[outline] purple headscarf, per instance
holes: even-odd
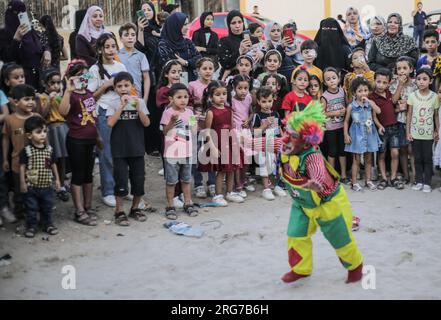
[[[88,42],[90,42],[92,38],[97,39],[104,33],[108,33],[103,26],[98,30],[94,27],[91,20],[92,16],[96,11],[100,11],[103,15],[104,14],[102,9],[100,7],[96,6],[91,6],[87,11],[85,16],[81,24],[78,34],[83,36]]]
[[[11,38],[13,38],[18,27],[19,27],[20,23],[18,17],[18,13],[26,11],[26,7],[24,3],[20,0],[14,0],[10,1],[5,12],[5,29],[4,29]]]

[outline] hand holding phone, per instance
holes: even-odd
[[[147,17],[144,11],[145,10],[138,10],[136,13],[139,19],[140,18],[144,18],[146,19]]]
[[[283,34],[284,38],[288,38],[291,43],[294,42],[294,33],[292,28],[285,28],[287,29],[283,30]]]
[[[18,18],[20,22],[20,25],[25,25],[29,28],[27,29],[31,29],[31,23],[29,19],[28,13],[26,12],[21,12],[19,13],[18,14]]]
[[[251,34],[250,30],[245,30],[244,32],[243,30],[243,34],[242,32],[244,40],[245,40],[251,41]]]

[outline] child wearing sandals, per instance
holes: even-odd
[[[128,181],[130,176],[131,192],[133,196],[132,206],[130,210],[129,217],[141,222],[146,221],[147,217],[138,207],[144,194],[145,170],[144,153],[145,155],[144,128],[150,125],[149,113],[144,100],[130,94],[134,86],[134,79],[129,72],[120,72],[114,79],[114,90],[121,97],[119,105],[110,104],[106,113],[108,126],[112,128],[110,140],[113,164],[113,168],[115,183],[115,196],[116,200],[115,217],[115,223],[121,226],[129,226],[129,222],[123,207],[123,198],[128,195]]]
[[[183,84],[177,83],[172,85],[168,93],[170,101],[169,108],[164,111],[160,122],[163,129],[164,139],[164,151],[163,155],[164,161],[164,170],[166,182],[166,196],[167,200],[166,215],[168,219],[177,220],[176,210],[173,204],[173,200],[175,192],[175,187],[180,180],[184,198],[184,210],[189,216],[193,217],[198,215],[198,210],[193,207],[191,196],[192,150],[192,136],[196,135],[197,127],[197,121],[192,110],[188,108],[189,98],[189,93],[188,88]]]
[[[61,187],[60,192],[57,193],[57,197],[64,202],[69,201],[69,195],[64,184],[65,182],[66,163],[67,159],[66,138],[69,129],[64,118],[59,111],[59,107],[62,97],[62,81],[60,72],[56,69],[53,68],[45,70],[42,76],[42,81],[45,91],[39,95],[38,112],[47,120],[48,126],[48,137],[49,143],[54,150],[58,173],[60,176]]]
[[[340,74],[334,67],[329,67],[324,70],[324,81],[326,88],[321,98],[321,102],[323,106],[327,119],[323,142],[324,149],[327,150],[328,161],[335,169],[336,165],[336,161],[339,161],[341,172],[341,182],[345,184],[349,184],[349,179],[346,175],[346,159],[343,128],[346,111],[346,105],[345,92],[340,86]]]
[[[360,159],[362,155],[364,156],[365,166],[366,187],[373,191],[376,190],[376,186],[372,181],[371,175],[372,161],[372,153],[378,151],[381,142],[379,138],[378,133],[373,120],[373,113],[379,114],[381,110],[374,102],[368,99],[370,88],[369,82],[365,78],[359,77],[352,81],[351,88],[354,98],[352,102],[347,108],[344,124],[345,151],[353,154],[352,173],[352,190],[357,192],[364,190],[357,181],[357,177],[359,169]],[[351,120],[352,122],[349,128]]]
[[[68,66],[66,73],[66,89],[59,107],[60,114],[65,117],[69,128],[66,140],[66,146],[69,158],[72,173],[71,182],[71,192],[75,210],[75,221],[81,224],[89,226],[96,226],[98,217],[92,207],[93,179],[93,171],[95,160],[94,150],[98,140],[98,136],[96,124],[97,120],[96,109],[97,105],[92,92],[87,89],[87,81],[79,82],[82,75],[87,79],[88,68],[85,60],[73,60]],[[100,143],[97,147],[102,147]]]
[[[379,149],[379,156],[378,160],[380,171],[382,178],[378,185],[378,189],[383,190],[389,185],[399,190],[404,188],[404,183],[397,178],[397,174],[399,162],[399,150],[400,146],[399,131],[399,127],[395,110],[394,104],[392,99],[392,95],[389,90],[390,83],[392,79],[392,73],[387,69],[381,68],[376,71],[374,79],[375,83],[375,91],[370,95],[370,99],[376,103],[382,111],[379,115],[375,114],[374,117],[382,143]],[[386,157],[386,152],[390,149],[391,161],[391,169],[390,184],[388,181],[386,171],[386,165],[385,161]]]
[[[52,224],[52,213],[54,202],[53,178],[55,177],[55,187],[58,192],[60,189],[60,182],[55,161],[55,156],[52,147],[47,145],[46,141],[48,130],[44,119],[39,116],[32,116],[25,121],[24,126],[25,133],[30,142],[20,153],[20,190],[23,195],[25,207],[26,226],[25,237],[30,238],[34,238],[38,227],[37,217],[39,212],[43,225],[44,231],[51,235],[58,235],[58,229]]]

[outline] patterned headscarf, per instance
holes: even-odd
[[[399,25],[399,32],[394,36],[392,36],[387,32],[381,36],[375,39],[376,46],[380,54],[386,57],[391,58],[398,58],[407,54],[417,48],[417,46],[413,38],[403,34],[403,30],[402,19],[401,15],[397,13],[394,13],[388,16],[387,22],[389,22],[392,17],[396,17],[398,21]]]

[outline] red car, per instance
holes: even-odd
[[[229,12],[219,12],[214,14],[214,21],[213,25],[211,29],[218,35],[220,39],[228,35],[228,29],[226,23],[226,18]],[[263,29],[271,20],[261,17],[257,17],[250,14],[243,14],[245,21],[245,28],[247,28],[250,23],[258,23]],[[188,37],[191,39],[194,32],[200,28],[200,18],[199,16],[193,20],[190,25],[188,33]],[[297,33],[298,37],[303,40],[308,40],[309,38],[301,34]]]

